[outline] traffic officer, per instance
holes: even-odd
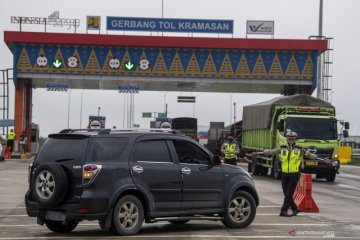
[[[225,163],[229,164],[236,165],[237,155],[240,151],[239,149],[239,145],[234,141],[233,136],[229,135],[227,139],[229,141],[227,141],[222,144],[221,151],[225,156]]]
[[[261,153],[252,152],[252,157],[261,154],[266,155],[266,156],[278,154],[281,163],[282,177],[282,188],[285,198],[281,209],[280,216],[287,217],[296,216],[300,211],[295,203],[293,199],[293,195],[300,175],[300,167],[304,170],[304,156],[310,159],[315,160],[317,159],[317,155],[311,153],[300,146],[296,145],[296,141],[297,133],[293,132],[288,132],[286,135],[288,144],[280,146],[280,148],[270,150],[266,150]],[[287,211],[291,207],[292,211],[291,216]],[[326,163],[329,163],[330,159],[324,159]]]
[[[13,133],[13,129],[11,129],[9,133],[8,131],[7,140],[7,146],[11,148],[10,151],[10,153],[12,153],[14,145],[15,136],[16,136],[14,132]]]

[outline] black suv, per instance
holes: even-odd
[[[45,225],[54,232],[71,232],[81,220],[98,220],[102,229],[110,229],[119,235],[132,235],[137,233],[144,222],[168,221],[175,224],[184,224],[190,220],[220,220],[227,226],[233,228],[247,227],[254,219],[259,199],[252,178],[242,168],[221,163],[219,156],[214,156],[198,142],[175,131],[163,130],[112,131],[107,129],[94,131],[74,130],[67,129],[55,134],[50,134],[29,169],[29,189],[26,194],[25,199],[27,214],[32,217],[37,217],[37,224]]]

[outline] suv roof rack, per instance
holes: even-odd
[[[125,128],[123,129],[119,129],[111,130],[111,132],[132,132],[130,131],[137,132],[162,132],[166,133],[179,134],[184,135],[181,131],[173,129],[169,129],[155,128],[142,129],[138,128]]]
[[[133,128],[125,128],[123,129],[64,129],[59,132],[60,133],[81,133],[94,132],[98,132],[99,136],[101,134],[106,134],[124,132],[160,132],[176,134],[184,135],[181,131],[173,129],[152,128],[145,129]]]
[[[59,132],[60,133],[68,133],[83,132],[97,132],[101,130],[104,130],[102,129],[64,129]]]

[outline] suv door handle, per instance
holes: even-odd
[[[182,169],[182,173],[187,175],[191,173],[191,169],[187,167],[183,167]]]
[[[136,165],[137,166],[133,166],[133,168],[132,168],[134,172],[138,173],[142,173],[143,171],[143,167]]]

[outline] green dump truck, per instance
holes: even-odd
[[[287,144],[286,133],[292,131],[298,133],[297,144],[311,152],[317,154],[319,158],[329,157],[332,161],[331,165],[320,161],[312,161],[305,158],[305,165],[304,173],[315,174],[317,178],[325,178],[330,182],[334,181],[340,167],[340,163],[338,153],[338,148],[339,144],[337,128],[338,122],[335,116],[335,108],[330,104],[319,99],[303,94],[279,97],[268,101],[244,107],[243,112],[241,135],[241,149],[246,158],[249,170],[255,175],[267,175],[270,169],[272,175],[276,178],[281,178],[281,168],[278,156],[261,156],[251,157],[250,153],[254,151],[263,151],[266,149],[273,149]]]

